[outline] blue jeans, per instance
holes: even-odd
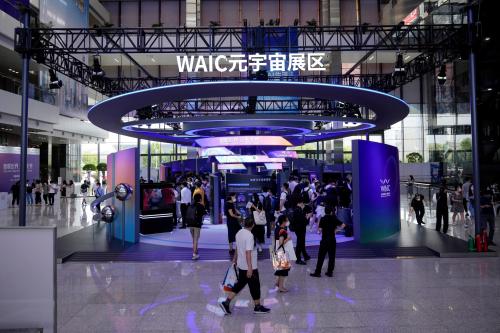
[[[467,202],[467,206],[469,214],[471,218],[474,216],[474,204],[473,202],[468,200]]]
[[[27,204],[33,204],[33,194],[31,193],[26,193],[26,198]]]

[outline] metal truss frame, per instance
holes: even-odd
[[[17,52],[30,54],[34,59],[63,74],[105,95],[111,96],[130,91],[169,84],[225,80],[221,77],[187,78],[180,77],[96,78],[92,76],[92,68],[78,59],[72,54],[91,53],[124,53],[129,57],[129,53],[162,52],[166,53],[191,52],[205,53],[214,52],[252,52],[256,50],[266,52],[345,51],[374,50],[406,50],[424,52],[406,65],[406,73],[403,77],[390,74],[309,75],[300,76],[268,77],[272,80],[318,82],[368,88],[389,92],[432,70],[444,61],[454,59],[467,44],[464,25],[454,25],[423,25],[312,27],[265,27],[247,28],[243,27],[231,28],[222,27],[170,28],[103,28],[81,29],[51,29],[17,28],[15,36],[15,48]],[[290,46],[293,34],[296,42],[294,46]]]
[[[164,28],[65,28],[56,29],[36,28],[16,28],[16,48],[17,52],[30,51],[60,52],[62,50],[71,54],[80,53],[90,54],[125,53],[191,53],[252,52],[256,50],[264,52],[322,52],[372,50],[387,50],[430,51],[445,47],[453,48],[464,43],[462,36],[465,25],[459,24],[449,24],[445,25],[404,25],[358,26],[286,27],[196,27]],[[36,35],[40,43],[30,44],[31,37]]]

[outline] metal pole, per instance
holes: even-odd
[[[122,243],[122,246],[126,245],[125,244],[125,201],[122,201],[121,224]]]
[[[474,14],[471,0],[468,3],[467,15],[470,53],[469,56],[469,84],[470,98],[471,120],[472,148],[473,170],[473,177],[472,182],[474,189],[474,209],[475,231],[476,234],[480,233],[480,175],[479,146],[478,121],[476,97],[476,73],[475,62],[474,41],[475,39],[473,25],[474,27]]]
[[[151,143],[148,139],[147,154],[147,177],[148,183],[151,178]]]
[[[20,182],[19,222],[19,226],[26,226],[26,193],[27,171],[27,160],[28,138],[28,104],[29,100],[28,98],[29,76],[29,54],[25,51],[22,55],[22,99],[21,122],[21,141],[20,164]],[[23,14],[23,24],[25,28],[29,28],[30,17],[29,12],[29,8],[25,8],[25,12]]]

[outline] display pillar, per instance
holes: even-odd
[[[131,148],[107,155],[107,167],[109,191],[113,191],[116,185],[123,183],[129,184],[133,190],[132,198],[126,201],[124,205],[114,197],[113,200],[113,205],[116,211],[116,218],[113,224],[113,237],[120,240],[123,240],[123,233],[121,220],[124,215],[125,219],[125,242],[137,243],[139,240],[139,217],[140,207],[139,202],[140,198],[139,185],[139,148]]]
[[[353,222],[355,239],[361,243],[377,241],[400,231],[400,200],[399,167],[398,148],[389,145],[363,140],[354,140],[352,144],[353,198]]]

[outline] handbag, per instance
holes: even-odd
[[[274,270],[276,271],[290,269],[291,267],[291,263],[288,255],[283,246],[282,244],[275,252],[274,249],[270,249],[271,260],[273,267]]]
[[[226,292],[231,292],[238,280],[238,273],[235,264],[231,264],[228,268],[222,283],[222,289]]]
[[[256,225],[266,225],[267,223],[265,212],[263,210],[259,212],[256,209],[253,213],[254,220]]]

